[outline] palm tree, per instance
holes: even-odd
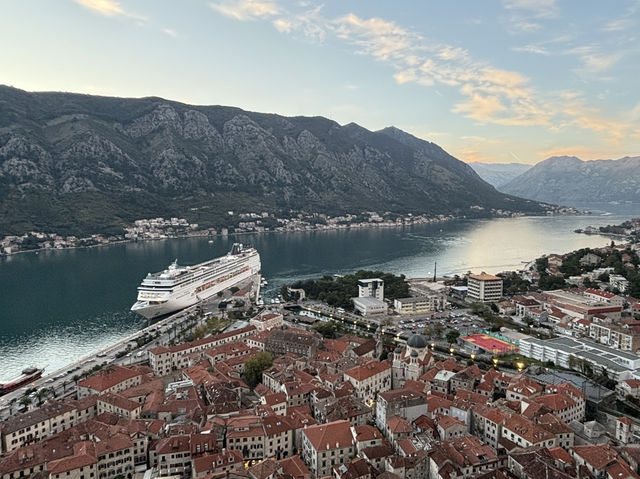
[[[25,395],[26,396],[21,397],[19,401],[19,404],[24,407],[27,407],[30,403],[31,405],[32,401],[30,397]]]
[[[41,406],[43,402],[47,399],[51,391],[47,388],[43,388],[38,391],[36,395],[37,401],[37,406]]]

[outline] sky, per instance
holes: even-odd
[[[435,142],[463,161],[536,163],[553,155],[574,155],[586,160],[640,156],[640,0],[458,0],[454,1],[414,0],[391,1],[373,0],[324,1],[240,0],[0,0],[0,83],[31,91],[63,91],[126,97],[158,96],[192,104],[236,106],[247,110],[292,115],[324,116],[343,124],[354,122],[373,131],[393,125],[426,140]]]

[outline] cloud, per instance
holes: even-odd
[[[212,2],[209,5],[212,9],[228,17],[238,20],[252,20],[264,18],[271,18],[275,16],[279,13],[279,9],[275,3],[269,0],[236,0],[228,1]]]
[[[622,123],[601,117],[598,111],[589,107],[578,95],[568,96],[564,92],[538,91],[531,86],[529,78],[518,72],[499,68],[473,57],[468,50],[424,37],[420,34],[393,21],[377,17],[364,18],[354,13],[348,13],[332,18],[325,17],[321,6],[308,9],[308,5],[284,8],[269,0],[226,0],[209,4],[216,11],[228,17],[243,21],[258,20],[269,21],[281,34],[300,35],[307,39],[322,42],[326,35],[331,35],[354,47],[354,53],[368,56],[391,67],[393,77],[398,85],[413,84],[431,87],[435,91],[443,85],[458,93],[459,98],[452,106],[452,111],[478,122],[509,126],[540,126],[552,131],[560,131],[572,126],[597,132],[619,141],[626,129]],[[543,45],[562,44],[572,39],[565,35],[534,44],[525,45],[517,50],[540,54],[576,54],[588,70],[601,72],[611,67],[621,59],[619,55],[605,55],[594,45],[550,52]],[[560,13],[554,0],[507,0],[502,3],[509,12],[537,19],[554,18]],[[306,8],[302,11],[292,11],[291,8]]]
[[[75,0],[75,2],[87,8],[97,12],[105,16],[125,15],[125,11],[120,6],[118,2],[114,0]]]
[[[576,92],[564,92],[561,96],[561,101],[557,105],[562,113],[568,118],[570,123],[575,125],[582,129],[603,133],[606,133],[614,142],[618,143],[623,139],[628,128],[628,125],[617,120],[605,118],[598,114],[597,110],[588,107],[580,94]]]
[[[631,18],[621,18],[619,19],[613,20],[607,23],[602,29],[603,31],[608,32],[618,32],[627,30],[635,26],[635,21]]]
[[[535,18],[555,18],[558,14],[558,8],[555,0],[503,0],[503,5],[507,10],[523,12]]]
[[[161,30],[163,31],[162,32],[174,38],[176,38],[178,37],[178,33],[174,30],[169,28],[165,28]]]
[[[565,51],[562,53],[564,54],[577,56],[587,71],[594,72],[602,72],[608,70],[612,67],[622,58],[622,54],[620,52],[608,54],[602,54],[598,45],[592,44],[594,45],[586,45],[572,48]]]
[[[533,33],[543,29],[543,21],[555,18],[559,15],[559,10],[555,0],[503,0],[502,5],[509,14],[506,18],[509,33],[515,34],[528,33]]]
[[[513,47],[512,50],[518,52],[532,53],[547,56],[551,54],[548,50],[538,45],[529,44],[519,47]]]
[[[99,14],[108,17],[127,17],[137,21],[139,25],[144,25],[147,21],[146,17],[133,13],[122,8],[117,0],[73,0],[78,4]]]

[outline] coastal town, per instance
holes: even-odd
[[[376,276],[315,280],[282,288],[283,303],[259,308],[254,285],[232,290],[224,304],[183,315],[188,335],[161,335],[134,355],[137,346],[127,348],[128,353],[107,358],[90,372],[74,378],[57,396],[41,394],[55,378],[41,380],[12,399],[12,412],[0,425],[0,474],[7,479],[26,477],[88,479],[120,478],[367,479],[469,478],[480,479],[640,478],[640,358],[639,246],[638,242],[539,257],[520,272],[470,273],[462,277],[410,279],[382,273]],[[352,296],[349,305],[330,304],[342,298],[337,294],[324,301],[317,298],[328,283]]]
[[[71,248],[103,246],[126,242],[191,237],[224,237],[234,234],[313,231],[378,227],[387,228],[437,223],[466,218],[450,215],[406,214],[379,213],[370,211],[332,216],[322,213],[291,212],[285,216],[267,212],[254,213],[226,211],[226,226],[217,228],[208,228],[179,217],[139,219],[130,224],[123,225],[122,232],[117,234],[92,234],[87,236],[65,235],[49,232],[32,231],[21,235],[7,235],[0,239],[0,256],[33,251],[66,249]],[[551,206],[547,214],[578,214],[577,209],[568,207]],[[493,209],[487,212],[492,217],[515,217],[523,214],[499,209]],[[484,208],[478,207],[476,213],[483,212]]]

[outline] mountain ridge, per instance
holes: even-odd
[[[191,220],[207,226],[223,225],[228,210],[281,212],[308,211],[332,214],[374,210],[382,212],[469,215],[489,215],[492,209],[541,214],[547,206],[501,193],[482,180],[471,168],[436,145],[391,127],[375,132],[352,123],[343,126],[323,117],[287,117],[271,113],[249,112],[236,107],[189,105],[157,97],[123,98],[54,92],[34,93],[0,85],[0,233],[15,234],[34,229],[78,233],[115,231],[136,218],[188,214]]]
[[[503,192],[533,199],[545,198],[548,202],[567,204],[574,206],[591,203],[620,202],[640,202],[640,156],[634,157],[626,156],[616,160],[608,159],[584,161],[574,156],[557,156],[548,158],[500,187]]]
[[[504,185],[526,171],[531,168],[531,165],[514,162],[505,164],[477,162],[470,162],[469,165],[481,178],[499,190]]]

